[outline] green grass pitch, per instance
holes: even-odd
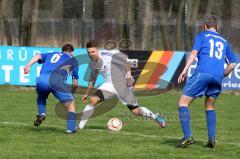
[[[119,158],[134,158],[138,159],[155,158],[187,158],[191,159],[196,158],[215,158],[219,159],[234,158],[238,159],[240,156],[240,109],[239,105],[240,101],[240,97],[230,93],[221,94],[216,104],[217,120],[217,129],[216,146],[213,150],[205,147],[207,140],[207,133],[204,106],[203,107],[204,98],[195,100],[192,104],[191,108],[192,120],[191,122],[193,135],[196,141],[194,144],[185,149],[179,149],[177,146],[182,135],[179,122],[177,116],[177,102],[180,95],[180,91],[170,91],[156,96],[142,97],[138,97],[139,104],[145,106],[154,111],[164,113],[168,121],[168,126],[165,128],[161,128],[153,121],[132,116],[126,107],[118,103],[117,107],[106,113],[90,120],[87,125],[85,130],[79,131],[77,134],[68,136],[65,133],[66,122],[55,115],[54,106],[57,101],[51,94],[47,104],[47,118],[41,126],[36,128],[33,124],[37,110],[35,99],[36,95],[34,90],[5,86],[1,86],[0,91],[0,159],[29,158],[37,159],[49,158],[53,159],[82,158],[108,158],[112,159]],[[111,133],[106,130],[106,122],[113,117],[120,118],[123,122],[123,129],[118,133]],[[80,101],[80,95],[76,95],[77,111],[82,110],[84,106]]]

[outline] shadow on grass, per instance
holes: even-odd
[[[101,131],[108,129],[104,126],[94,125],[90,125],[85,127],[87,128],[85,129],[93,129]]]
[[[178,148],[179,144],[179,140],[174,138],[170,139],[166,139],[161,141],[163,142],[160,143],[173,147]]]
[[[175,148],[179,148],[180,139],[173,138],[171,139],[167,138],[169,139],[167,139],[163,141],[162,140],[162,144],[166,144],[167,145]],[[202,141],[195,140],[193,144],[188,146],[185,148],[184,149],[190,148],[192,146],[198,146],[203,147],[207,144]]]
[[[61,134],[65,133],[65,129],[56,127],[52,127],[44,126],[36,127],[32,126],[34,127],[29,127],[29,130],[33,132],[40,133],[38,132],[45,133],[63,133]]]

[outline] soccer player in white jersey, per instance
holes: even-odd
[[[158,114],[154,113],[145,107],[139,106],[136,100],[133,90],[133,84],[134,80],[131,74],[131,69],[126,56],[117,50],[99,50],[97,47],[97,41],[92,40],[87,43],[87,50],[88,54],[91,59],[91,61],[89,65],[92,70],[91,75],[86,93],[86,94],[82,96],[82,101],[86,102],[88,96],[95,83],[98,74],[102,75],[105,81],[96,91],[94,95],[90,97],[90,103],[84,108],[80,123],[79,124],[79,128],[82,129],[84,128],[88,120],[92,115],[98,103],[113,97],[116,95],[123,105],[127,105],[127,106],[134,115],[142,116],[154,119],[161,127],[165,127],[166,123],[164,119]]]

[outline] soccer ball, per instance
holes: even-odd
[[[107,125],[107,129],[110,131],[112,131],[116,132],[121,130],[122,128],[122,121],[120,119],[116,118],[112,118],[108,121]]]

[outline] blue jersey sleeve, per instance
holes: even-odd
[[[43,54],[39,54],[41,55],[41,59],[39,60],[38,61],[39,65],[40,64],[44,63],[47,57],[51,54],[53,53],[45,53]]]
[[[194,40],[194,44],[192,48],[192,50],[195,50],[200,51],[201,47],[202,40],[201,35],[202,34],[197,34],[199,35],[196,35]]]
[[[75,67],[72,71],[72,78],[75,79],[79,79],[78,72],[78,67]]]
[[[72,72],[72,78],[75,79],[79,79],[78,72],[79,68],[78,67],[78,62],[75,58],[73,61],[73,64],[72,69],[73,67]]]
[[[234,53],[232,51],[231,47],[228,46],[226,50],[226,56],[225,61],[226,59],[227,63],[235,63],[236,61],[236,59]]]

